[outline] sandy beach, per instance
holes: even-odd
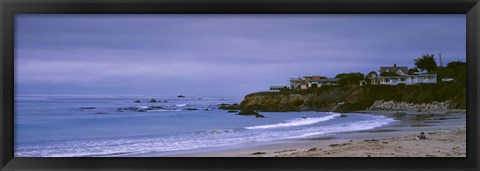
[[[263,156],[286,157],[343,157],[347,156],[352,157],[466,157],[466,129],[460,129],[459,130],[432,132],[428,132],[427,135],[428,139],[422,140],[416,139],[415,135],[395,138],[381,139],[356,140],[354,141],[341,142],[338,144],[332,144],[325,146],[314,147],[307,149],[298,149],[294,151],[278,151],[271,154],[266,154]]]
[[[398,118],[399,122],[383,127],[365,131],[347,132],[334,135],[326,135],[301,139],[272,142],[264,144],[251,146],[241,147],[234,149],[183,154],[169,155],[179,157],[466,157],[466,143],[465,112],[461,111],[431,112],[419,112],[377,111],[362,111],[364,112],[381,114],[388,116],[397,115],[400,113],[406,115]],[[419,139],[415,137],[421,132],[424,132],[427,139]]]

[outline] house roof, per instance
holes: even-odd
[[[408,74],[408,67],[404,66],[395,66],[391,67],[380,67],[380,73],[389,72],[398,73],[399,70],[405,74]]]
[[[305,79],[314,81],[318,81],[328,78],[325,76],[304,76]]]

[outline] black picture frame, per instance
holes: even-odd
[[[115,0],[92,1],[88,0],[0,0],[0,7],[1,16],[0,49],[1,54],[0,89],[0,168],[4,170],[26,170],[30,169],[45,170],[81,170],[85,169],[112,170],[151,170],[258,170],[262,169],[269,170],[386,170],[392,169],[401,170],[479,170],[480,142],[478,108],[479,87],[480,77],[479,71],[480,23],[480,5],[478,0]],[[467,157],[463,158],[308,158],[193,158],[188,157],[176,158],[14,158],[14,44],[14,15],[19,14],[138,14],[161,14],[165,13],[174,14],[465,14],[467,19],[467,79]]]

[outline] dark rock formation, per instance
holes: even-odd
[[[258,113],[252,108],[247,108],[242,110],[237,114],[240,115],[257,115]]]
[[[80,109],[96,109],[96,107],[80,107]]]
[[[422,140],[427,139],[424,132],[421,132],[420,134],[416,136],[416,139]]]
[[[255,117],[258,118],[264,118],[265,116],[257,113],[256,115],[255,113]]]
[[[239,110],[241,109],[239,105],[235,103],[236,104],[228,104],[222,103],[218,108],[218,109],[229,110]]]

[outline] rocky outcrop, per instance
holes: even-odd
[[[448,109],[450,101],[428,103],[416,104],[404,102],[387,101],[379,100],[378,100],[374,102],[374,104],[370,107],[366,109],[369,110],[395,110],[416,111],[437,111],[444,110]]]
[[[305,91],[297,90],[292,90],[277,92],[260,92],[247,95],[238,106],[223,106],[222,108],[230,110],[251,108],[256,111],[265,112],[311,111],[330,111],[345,112],[369,109],[374,110],[398,110],[419,111],[434,110],[457,109],[465,109],[466,103],[466,96],[465,89],[460,86],[452,84],[427,84],[423,85],[394,86],[382,85],[348,86],[344,87],[336,86],[325,86],[317,89]]]
[[[302,106],[309,97],[307,96],[309,95],[292,94],[288,94],[286,95],[275,95],[271,96],[269,95],[265,96],[261,95],[254,95],[246,96],[240,105],[240,106],[254,109],[262,111],[296,111],[301,110]]]
[[[235,103],[236,104],[228,104],[222,103],[218,108],[218,109],[229,110],[239,110],[241,109],[239,105]]]
[[[265,116],[256,112],[254,109],[250,108],[247,108],[242,110],[236,115],[254,115],[256,119],[257,118],[264,118]]]
[[[244,99],[240,104],[240,108],[252,108],[259,111],[268,112],[275,112],[298,111],[335,111],[338,107],[345,99],[348,93],[345,89],[349,88],[333,87],[329,87],[331,88],[318,89],[322,91],[312,91],[314,92],[302,91],[280,92],[266,92],[254,93],[247,95]]]
[[[244,109],[239,112],[238,115],[258,115],[258,113],[254,110],[251,108],[246,108],[248,109]]]
[[[264,118],[265,116],[260,114],[256,114],[255,117],[258,118]]]

